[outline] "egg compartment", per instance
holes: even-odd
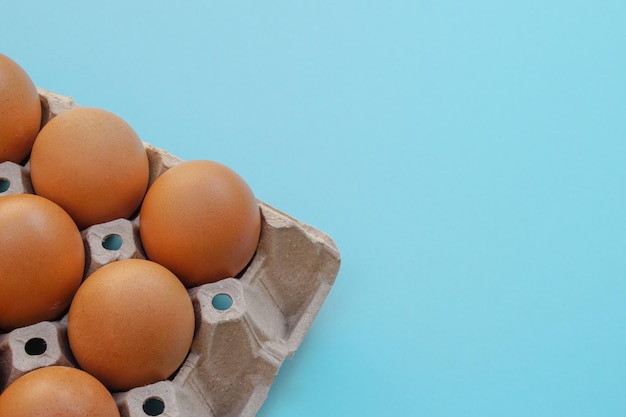
[[[240,276],[189,289],[196,316],[196,333],[188,356],[177,372],[169,380],[113,394],[123,417],[165,416],[196,416],[219,417],[254,416],[267,396],[271,385],[284,360],[294,355],[326,298],[339,272],[340,255],[332,238],[259,200],[261,215],[261,237],[254,257]],[[38,323],[0,335],[0,392],[14,380],[28,371],[45,366],[59,365],[76,366],[67,341],[67,315],[58,321]],[[133,258],[145,258],[138,232],[140,218],[136,217],[130,220],[120,219],[92,226],[82,231],[87,257],[85,276],[89,275],[102,266],[117,260]],[[0,167],[0,194],[32,192],[28,175],[28,167],[5,162]],[[150,185],[162,172],[183,161],[166,151],[145,143],[150,165]],[[72,99],[39,89],[44,115],[43,124],[59,113],[77,106]]]

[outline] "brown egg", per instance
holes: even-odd
[[[114,114],[104,110],[92,108],[77,108],[59,115],[46,124],[39,134],[33,146],[30,162],[33,187],[36,193],[54,201],[66,210],[76,222],[81,230],[91,225],[105,222],[120,218],[128,218],[137,210],[145,194],[148,185],[149,171],[147,154],[141,141],[132,128],[123,120]]]
[[[0,162],[9,161],[20,163],[24,161],[29,153],[39,130],[41,122],[41,105],[37,89],[28,75],[18,64],[5,55],[0,54]]]
[[[6,330],[33,324],[40,321],[57,319],[67,308],[83,277],[85,262],[84,245],[77,227],[68,214],[56,204],[42,197],[29,194],[21,194],[0,197],[0,245],[2,252],[0,259],[0,328]]]
[[[71,349],[80,367],[100,380],[105,386],[114,391],[122,391],[166,379],[174,373],[184,360],[190,348],[193,339],[195,323],[193,306],[187,291],[174,274],[162,266],[147,260],[132,259],[113,262],[99,269],[87,278],[76,294],[70,308],[68,319],[68,336]]]
[[[199,160],[185,162],[170,169],[160,176],[148,190],[140,212],[140,235],[148,258],[165,266],[177,275],[187,288],[235,276],[244,269],[254,255],[260,234],[260,212],[255,196],[245,181],[230,168],[213,161]]]
[[[13,382],[0,396],[0,417],[35,417],[39,416],[54,417],[120,417],[119,411],[111,394],[97,379],[85,372],[74,368],[59,366],[51,366],[34,370],[22,376]]]

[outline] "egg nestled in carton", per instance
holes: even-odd
[[[71,99],[39,88],[41,130],[47,139],[34,147],[30,161],[28,155],[0,161],[0,211],[5,197],[39,192],[69,213],[77,225],[69,241],[76,242],[76,232],[83,239],[84,282],[47,302],[59,310],[30,320],[35,322],[0,326],[0,393],[0,413],[10,402],[8,386],[38,368],[63,366],[81,368],[108,388],[121,416],[253,416],[260,408],[283,361],[295,353],[335,281],[340,265],[340,255],[331,237],[256,199],[241,177],[227,167],[213,161],[183,161],[163,150],[140,141],[129,126],[115,116],[100,110],[81,108]],[[96,151],[102,165],[80,163],[81,157],[89,152],[89,138],[81,143],[66,142],[70,136],[56,133],[65,124],[74,124],[73,130],[88,129],[105,117],[118,124],[125,135],[117,135],[100,128],[94,130],[108,137],[131,137]],[[45,250],[69,250],[78,259],[81,251],[56,239],[42,240],[41,246],[29,248],[31,269],[44,266]],[[73,198],[82,204],[69,204],[67,194],[88,192],[93,182],[101,181],[99,200],[107,203],[95,206],[84,195]],[[66,178],[54,171],[59,164],[77,169]],[[100,209],[114,203],[116,193],[121,196],[123,210]],[[0,76],[0,93],[8,81]],[[96,296],[110,290],[111,298]],[[126,343],[121,339],[133,337],[134,343]],[[81,124],[79,116],[92,120]],[[0,286],[6,274],[0,270]],[[212,208],[210,201],[222,201]],[[41,290],[29,289],[42,296]],[[73,415],[68,408],[63,415]]]

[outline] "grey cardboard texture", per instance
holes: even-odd
[[[262,222],[261,237],[254,257],[243,273],[238,276],[189,289],[196,316],[196,331],[190,352],[179,370],[167,380],[113,394],[123,417],[140,417],[159,415],[166,417],[247,417],[255,415],[265,400],[283,360],[291,358],[300,345],[333,285],[340,267],[340,255],[334,241],[328,236],[259,200]],[[0,392],[21,375],[40,367],[56,365],[76,366],[66,337],[67,316],[53,322],[43,322],[0,334]],[[120,219],[92,226],[82,231],[87,257],[85,277],[106,264],[122,259],[145,258],[138,232],[140,218]],[[24,167],[11,163],[1,163],[0,177],[8,180],[9,187],[0,194],[31,193],[28,162]],[[43,124],[58,114],[78,106],[71,98],[39,89],[43,111]],[[150,163],[150,184],[163,172],[182,161],[166,151],[144,142]],[[120,238],[121,246],[113,249],[103,247],[103,241],[113,234]],[[214,306],[216,297],[225,297],[233,302],[230,306]]]

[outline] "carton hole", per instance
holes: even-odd
[[[161,415],[164,411],[165,405],[162,399],[158,397],[150,397],[144,401],[143,406],[143,410],[146,415],[152,416],[156,416]]]
[[[220,293],[220,294],[215,295],[212,300],[212,304],[215,309],[222,311],[228,310],[232,305],[233,301],[230,295],[224,293]]]
[[[10,187],[11,183],[8,179],[4,178],[0,178],[0,193],[7,192]]]
[[[120,235],[116,234],[108,234],[102,241],[102,245],[105,249],[110,250],[117,250],[121,248],[123,241]]]
[[[36,356],[41,355],[46,352],[47,348],[47,344],[45,340],[39,337],[35,337],[28,340],[25,344],[25,351],[28,355],[32,356]]]

